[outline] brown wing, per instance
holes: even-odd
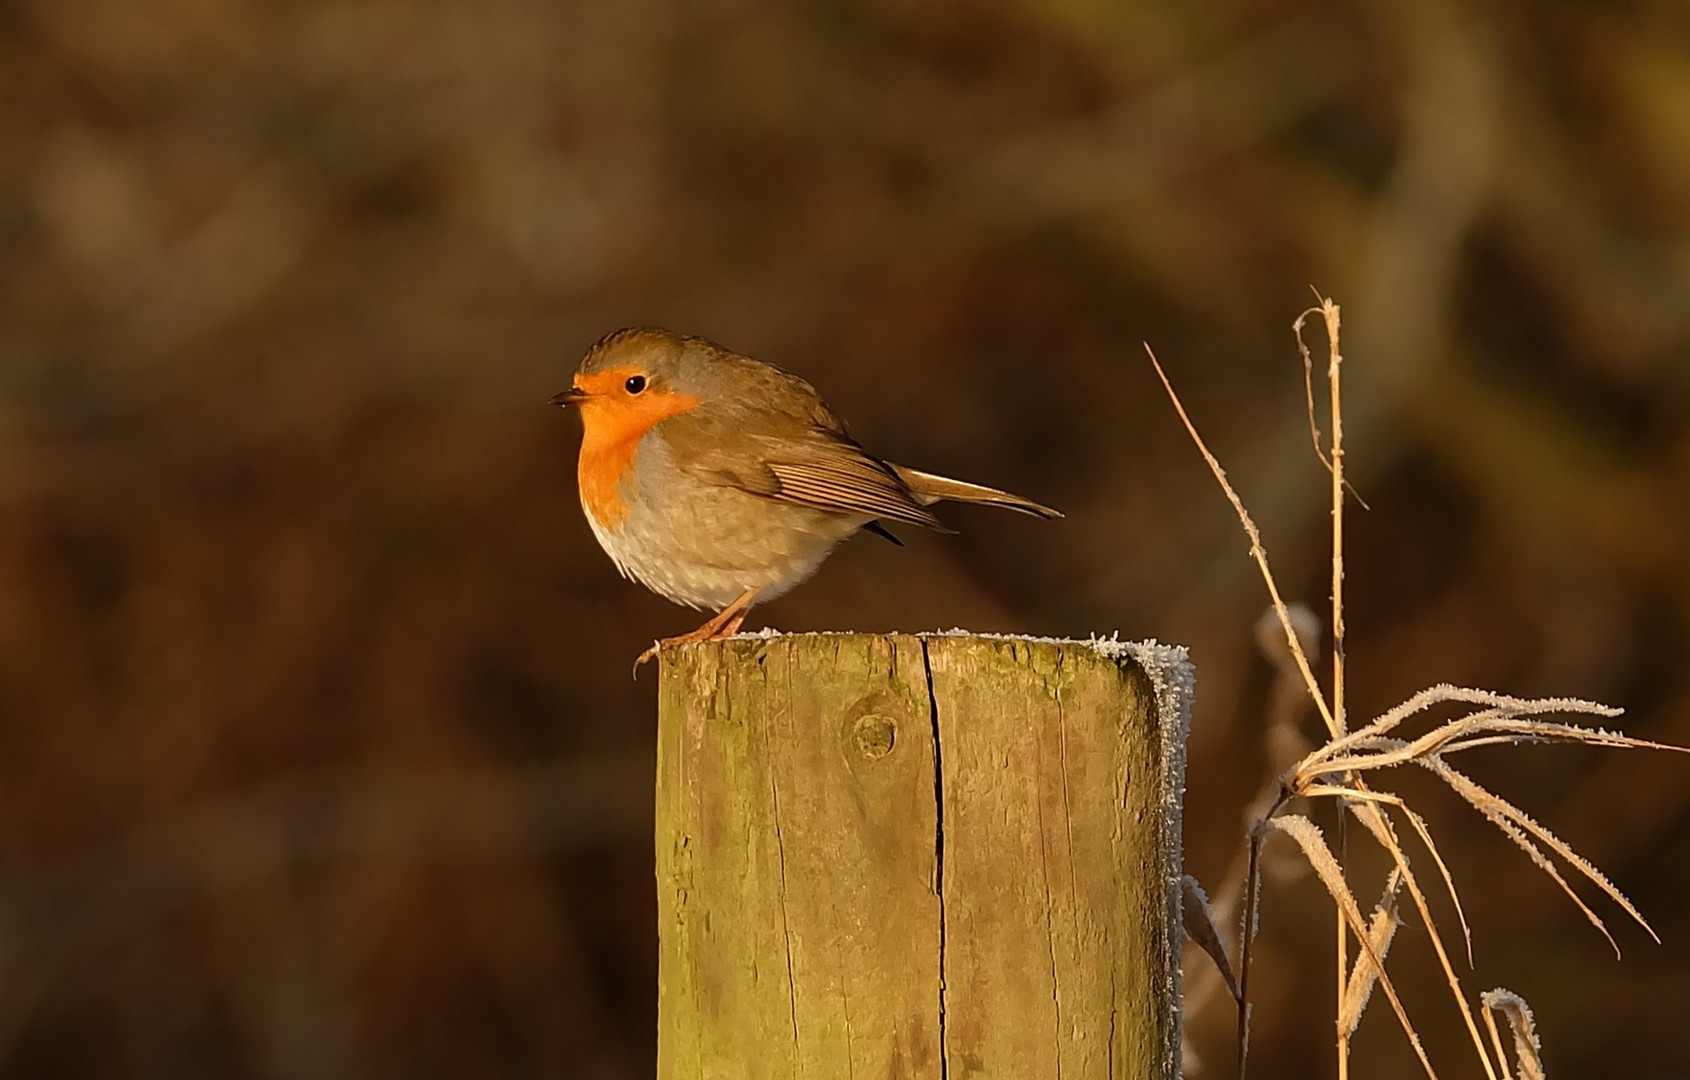
[[[782,446],[764,464],[778,484],[778,497],[830,510],[911,523],[941,530],[940,522],[916,501],[912,493],[891,469],[853,444],[820,441],[803,447]]]
[[[662,434],[674,450],[677,464],[684,472],[709,483],[734,486],[755,494],[835,512],[903,522],[943,530],[941,523],[923,506],[891,466],[873,457],[853,441],[807,381],[760,363],[743,375],[757,384],[731,401],[708,404],[664,422]]]

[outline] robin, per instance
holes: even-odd
[[[838,543],[863,528],[898,542],[881,522],[908,523],[948,532],[927,508],[944,499],[1003,507],[1046,519],[1060,518],[1058,511],[1014,494],[885,462],[863,449],[805,379],[698,337],[633,327],[608,334],[589,348],[569,389],[551,398],[553,404],[579,407],[584,428],[577,479],[585,516],[598,541],[622,574],[676,603],[717,613],[692,633],[660,640],[637,659],[635,670],[662,647],[722,638],[737,632],[753,603],[775,598],[810,577]]]

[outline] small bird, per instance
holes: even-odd
[[[809,381],[704,339],[656,329],[628,328],[605,335],[587,351],[569,389],[551,398],[552,405],[579,407],[584,430],[578,465],[579,492],[585,516],[598,541],[622,574],[676,603],[717,613],[695,631],[658,641],[635,661],[635,671],[662,647],[717,639],[737,632],[753,603],[778,597],[811,576],[839,542],[865,528],[898,543],[881,522],[909,523],[949,532],[927,508],[944,499],[999,506],[1046,519],[1060,518],[1058,511],[1018,495],[885,462],[858,445]]]

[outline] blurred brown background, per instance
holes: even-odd
[[[960,536],[853,541],[810,584],[753,619],[786,628],[1106,631],[1189,644],[1200,672],[1188,808],[1189,867],[1211,883],[1223,876],[1263,772],[1271,674],[1251,638],[1264,598],[1235,522],[1162,398],[1137,343],[1153,342],[1262,525],[1287,592],[1319,609],[1325,594],[1325,477],[1312,461],[1289,323],[1318,286],[1344,304],[1352,470],[1373,511],[1351,519],[1352,709],[1370,715],[1434,680],[1624,704],[1630,733],[1690,741],[1690,8],[1675,0],[1613,2],[945,0],[444,3],[319,0],[6,0],[0,17],[0,1077],[638,1077],[652,1074],[655,958],[650,823],[653,681],[626,678],[634,653],[697,619],[618,579],[579,515],[572,476],[578,421],[545,405],[593,338],[632,322],[699,332],[810,376],[870,446],[901,461],[1006,486],[1067,510],[1055,525],[953,508]],[[1663,947],[1615,919],[1623,963],[1540,874],[1464,807],[1414,784],[1462,884],[1479,943],[1472,992],[1505,983],[1536,1006],[1552,1076],[1690,1076],[1690,763],[1660,756],[1530,748],[1493,754],[1475,771],[1579,845],[1656,920]],[[1330,1073],[1330,907],[1307,880],[1269,888],[1258,969],[1257,1076]],[[1474,1072],[1413,924],[1392,955],[1446,1076]],[[1419,1075],[1387,1012],[1361,1033],[1357,1075]],[[1211,1007],[1191,1024],[1208,1075],[1229,1076],[1230,1017]]]

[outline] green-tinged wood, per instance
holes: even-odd
[[[739,638],[663,652],[658,735],[659,1079],[927,1080],[1177,1077],[1178,824],[1185,672],[1174,650],[983,637],[832,634]]]

